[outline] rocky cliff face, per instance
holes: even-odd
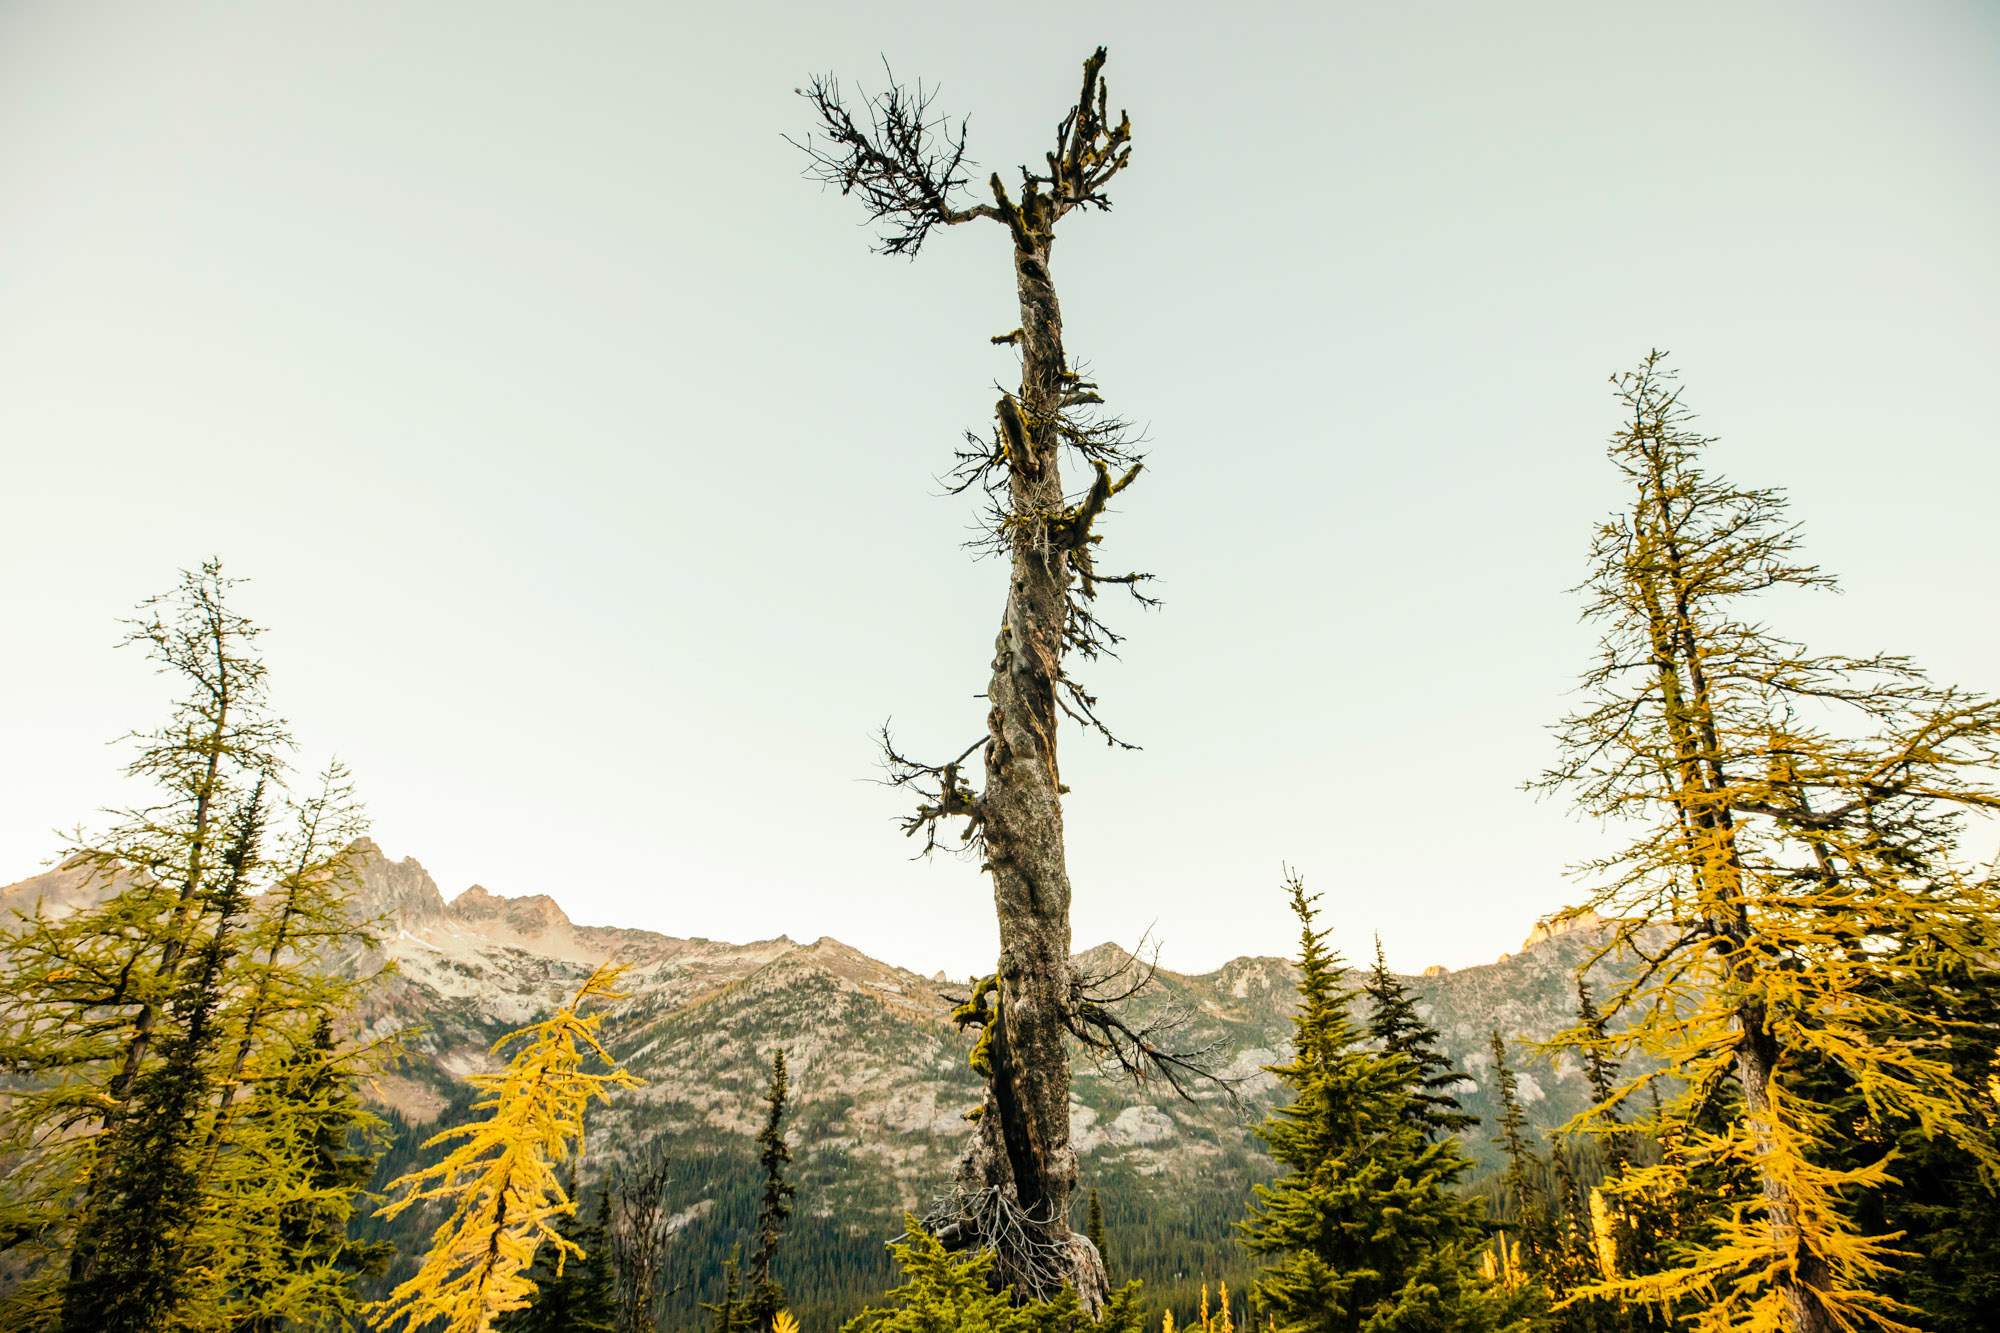
[[[798,1109],[828,1114],[826,1147],[880,1160],[898,1181],[941,1181],[967,1130],[959,1115],[978,1099],[964,1040],[946,1020],[957,990],[940,973],[926,977],[878,962],[831,938],[801,944],[785,937],[742,944],[672,937],[642,930],[578,926],[545,894],[506,899],[475,885],[448,901],[416,859],[393,860],[365,838],[356,846],[360,912],[374,921],[380,947],[349,962],[358,969],[395,965],[369,992],[364,1022],[377,1036],[414,1028],[410,1062],[377,1090],[382,1101],[420,1122],[438,1113],[469,1072],[493,1067],[487,1050],[498,1035],[550,1012],[594,966],[613,958],[631,965],[628,1000],[605,1023],[611,1047],[649,1086],[606,1116],[621,1146],[659,1133],[754,1133],[757,1089],[773,1045],[789,1049]],[[1216,1044],[1245,1104],[1233,1110],[1220,1092],[1204,1091],[1193,1105],[1088,1069],[1079,1071],[1072,1117],[1080,1153],[1152,1177],[1187,1178],[1221,1155],[1256,1154],[1245,1122],[1262,1115],[1275,1084],[1260,1066],[1277,1060],[1289,1041],[1295,971],[1281,958],[1241,958],[1202,976],[1161,971],[1135,1003],[1141,1014],[1175,1006],[1190,1015],[1189,1042]],[[1461,1093],[1470,1110],[1489,1113],[1487,1037],[1495,1029],[1512,1042],[1544,1039],[1567,1024],[1574,1009],[1574,971],[1608,924],[1585,912],[1539,921],[1519,952],[1494,964],[1407,978],[1468,1080]],[[83,868],[65,866],[0,890],[0,908],[62,915],[100,899],[107,887]],[[1522,1093],[1539,1123],[1556,1124],[1583,1104],[1581,1072],[1569,1063],[1537,1063],[1523,1050]],[[1101,972],[1132,961],[1108,943],[1079,956],[1080,965]],[[1486,1138],[1475,1132],[1466,1147],[1484,1158]]]
[[[356,847],[360,910],[375,923],[379,947],[348,962],[359,971],[394,965],[368,992],[362,1021],[374,1036],[406,1031],[409,1060],[373,1090],[380,1101],[418,1124],[434,1119],[463,1089],[466,1074],[496,1067],[488,1049],[501,1034],[551,1012],[597,964],[613,959],[629,964],[627,999],[604,1024],[608,1047],[647,1083],[600,1117],[602,1151],[613,1158],[656,1136],[711,1140],[754,1135],[770,1049],[787,1047],[806,1154],[867,1166],[853,1188],[892,1208],[911,1205],[944,1180],[969,1130],[961,1115],[979,1100],[965,1040],[947,1020],[957,987],[879,962],[829,937],[803,944],[785,937],[740,944],[576,924],[545,894],[507,899],[475,885],[448,901],[417,860],[393,860],[365,838]],[[1264,1168],[1249,1128],[1270,1106],[1276,1081],[1260,1068],[1279,1059],[1289,1041],[1296,971],[1282,958],[1239,958],[1206,975],[1159,972],[1133,1005],[1141,1015],[1174,1007],[1189,1016],[1188,1043],[1214,1045],[1241,1101],[1205,1088],[1192,1103],[1087,1067],[1076,1077],[1072,1128],[1087,1170],[1123,1172],[1164,1182],[1253,1175]],[[1519,952],[1493,964],[1407,979],[1467,1079],[1460,1098],[1475,1114],[1492,1114],[1486,1039],[1494,1029],[1516,1044],[1545,1038],[1567,1025],[1574,1010],[1574,974],[1607,924],[1584,913],[1540,921]],[[0,908],[62,915],[97,900],[108,890],[86,870],[68,866],[0,889]],[[1583,1104],[1584,1084],[1573,1062],[1538,1063],[1523,1049],[1516,1058],[1530,1115],[1543,1126],[1559,1123]],[[1102,973],[1134,961],[1110,943],[1078,957],[1084,968]],[[1465,1144],[1475,1157],[1491,1156],[1485,1133],[1475,1130]]]
[[[57,868],[0,889],[0,926],[13,921],[16,913],[27,914],[38,912],[53,920],[100,901],[111,892],[110,885],[86,866],[69,862]]]
[[[627,962],[627,998],[605,1018],[604,1043],[646,1085],[593,1112],[586,1179],[656,1142],[697,1166],[683,1176],[687,1252],[719,1260],[746,1230],[755,1202],[753,1148],[771,1049],[786,1047],[794,1086],[788,1136],[794,1146],[800,1231],[797,1282],[825,1282],[818,1298],[847,1313],[888,1283],[879,1241],[943,1187],[971,1129],[962,1116],[980,1100],[967,1042],[947,1017],[963,986],[889,966],[829,937],[803,944],[785,937],[740,944],[574,924],[549,896],[503,898],[475,885],[448,901],[417,860],[393,860],[368,841],[357,845],[360,909],[374,921],[378,945],[345,961],[365,975],[394,964],[366,989],[361,1022],[375,1036],[403,1033],[408,1058],[369,1090],[409,1125],[383,1171],[406,1170],[439,1120],[465,1113],[468,1074],[498,1067],[489,1050],[498,1037],[553,1010],[602,961]],[[1126,1250],[1130,1271],[1162,1284],[1226,1273],[1239,1262],[1228,1233],[1254,1183],[1272,1173],[1252,1130],[1277,1098],[1276,1079],[1261,1070],[1289,1048],[1296,971],[1287,960],[1254,956],[1196,976],[1160,971],[1131,1004],[1139,1017],[1173,1008],[1188,1016],[1187,1045],[1213,1044],[1240,1100],[1206,1087],[1190,1102],[1086,1066],[1074,1078],[1071,1118],[1085,1186],[1100,1188],[1114,1217],[1133,1218],[1117,1248],[1150,1244],[1158,1252]],[[1467,1080],[1459,1095],[1470,1112],[1493,1116],[1486,1039],[1495,1028],[1514,1043],[1544,1038],[1567,1025],[1574,1010],[1573,972],[1601,936],[1602,923],[1572,919],[1540,925],[1519,952],[1495,964],[1407,979]],[[1554,1126],[1584,1105],[1584,1082],[1574,1064],[1537,1062],[1518,1050],[1521,1093],[1536,1124]],[[0,891],[0,907],[63,913],[94,901],[107,890],[81,870],[55,870]],[[1110,943],[1078,957],[1084,969],[1102,974],[1132,960]],[[414,1253],[428,1230],[413,1215],[396,1238]],[[1484,1129],[1466,1135],[1467,1151],[1486,1161],[1494,1155]]]
[[[372,989],[367,1021],[377,1034],[415,1027],[408,1066],[378,1089],[382,1100],[417,1122],[436,1116],[469,1072],[493,1067],[487,1048],[503,1032],[548,1013],[597,964],[614,958],[631,966],[624,984],[632,995],[605,1021],[607,1044],[647,1085],[602,1113],[593,1152],[615,1157],[653,1137],[712,1142],[754,1135],[770,1049],[788,1048],[803,1161],[825,1160],[826,1209],[863,1202],[891,1210],[919,1203],[944,1182],[969,1130],[962,1114],[979,1100],[964,1038],[948,1023],[954,986],[878,962],[831,938],[801,944],[784,937],[741,945],[574,924],[548,896],[503,898],[475,885],[447,903],[418,862],[393,860],[365,843],[359,866],[365,909],[380,918],[381,950],[373,962],[394,961],[394,973]],[[1276,1081],[1260,1067],[1278,1060],[1289,1043],[1296,971],[1282,958],[1241,958],[1202,976],[1159,972],[1135,1004],[1141,1014],[1172,1006],[1189,1015],[1188,1042],[1216,1045],[1241,1101],[1207,1088],[1192,1102],[1088,1068],[1078,1071],[1072,1128],[1087,1169],[1179,1183],[1255,1176],[1266,1168],[1250,1129],[1272,1102]],[[1595,921],[1552,932],[1542,925],[1520,953],[1496,964],[1408,979],[1468,1080],[1461,1097],[1474,1113],[1489,1113],[1487,1038],[1495,1028],[1511,1041],[1543,1039],[1568,1024],[1574,1009],[1573,972],[1600,933]],[[1521,1089],[1533,1118],[1547,1126],[1582,1106],[1583,1079],[1572,1063],[1536,1064],[1523,1049]],[[1100,972],[1131,960],[1108,943],[1078,959]],[[1465,1145],[1478,1158],[1490,1155],[1484,1133],[1474,1132]]]

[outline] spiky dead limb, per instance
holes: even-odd
[[[1219,1038],[1192,1047],[1177,1040],[1193,1024],[1194,1011],[1172,1001],[1148,1019],[1132,1022],[1122,1008],[1155,986],[1158,970],[1158,945],[1142,939],[1135,953],[1123,956],[1115,968],[1095,973],[1072,967],[1067,1022],[1071,1036],[1097,1061],[1102,1072],[1118,1071],[1141,1087],[1162,1081],[1182,1100],[1195,1103],[1195,1084],[1206,1084],[1223,1092],[1233,1107],[1238,1103],[1237,1089],[1243,1080],[1224,1077],[1215,1067],[1225,1045]]]
[[[968,164],[962,119],[955,132],[947,118],[929,114],[934,92],[927,93],[920,82],[914,91],[897,84],[885,61],[890,88],[880,96],[862,98],[862,110],[869,124],[865,130],[854,118],[833,75],[814,76],[807,88],[797,90],[815,109],[826,147],[809,135],[804,142],[788,140],[810,157],[809,175],[861,200],[871,219],[885,223],[879,252],[914,257],[934,227],[967,221],[976,216],[997,216],[990,207],[956,208],[950,201],[968,182],[961,172]]]
[[[1095,554],[1104,539],[1095,527],[1110,501],[1138,479],[1145,465],[1138,434],[1128,421],[1084,410],[1102,403],[1095,384],[1067,371],[1059,379],[1054,411],[1043,416],[1023,407],[1021,397],[1004,391],[995,406],[995,424],[988,437],[969,432],[944,485],[953,496],[978,488],[986,498],[980,532],[967,544],[978,554],[1063,569],[1056,705],[1069,718],[1099,733],[1108,744],[1127,749],[1139,748],[1119,738],[1096,712],[1098,700],[1067,665],[1072,657],[1088,661],[1115,654],[1123,638],[1096,613],[1100,586],[1122,587],[1141,608],[1154,609],[1161,603],[1142,590],[1155,577],[1147,572],[1100,573]],[[1057,471],[1061,450],[1092,469],[1093,481],[1082,493],[1059,494],[1054,502],[1024,503],[1016,478],[1040,479]],[[1023,336],[1019,329],[992,341],[1019,347]]]
[[[937,230],[979,220],[1000,223],[1010,239],[1019,311],[1018,327],[992,340],[1019,355],[1019,384],[1000,391],[989,432],[968,435],[946,484],[956,494],[977,488],[987,500],[983,530],[973,545],[1009,564],[1009,586],[991,660],[983,783],[976,792],[959,771],[971,751],[944,765],[912,761],[883,739],[889,782],[919,792],[920,804],[902,827],[934,850],[941,820],[966,818],[961,847],[978,851],[992,880],[1001,944],[977,1055],[990,1074],[977,1134],[955,1184],[954,1243],[990,1245],[1001,1278],[1026,1297],[1068,1280],[1093,1310],[1105,1290],[1102,1266],[1088,1242],[1068,1231],[1067,1207],[1078,1173],[1069,1137],[1069,1043],[1073,1038],[1151,1071],[1185,1072],[1145,1027],[1124,1024],[1070,972],[1070,886],[1064,849],[1057,729],[1064,715],[1119,743],[1099,715],[1097,699],[1068,671],[1068,661],[1112,652],[1119,639],[1096,614],[1102,587],[1123,587],[1145,606],[1146,573],[1098,573],[1099,529],[1110,502],[1140,475],[1139,441],[1127,423],[1100,412],[1103,396],[1066,352],[1050,264],[1056,226],[1075,209],[1108,210],[1107,186],[1130,161],[1130,119],[1110,119],[1101,47],[1083,63],[1080,90],[1040,168],[1023,167],[1012,191],[997,173],[986,181],[990,201],[972,199],[964,123],[933,113],[931,92],[896,85],[852,108],[830,75],[799,91],[816,112],[817,130],[802,143],[810,177],[860,200],[877,230],[881,253],[914,256]],[[1066,457],[1087,470],[1088,485],[1067,492],[1061,475]]]
[[[1080,1267],[1073,1243],[1078,1237],[1046,1216],[1038,1216],[1023,1209],[1008,1190],[997,1186],[974,1187],[960,1181],[936,1200],[920,1225],[950,1250],[982,1248],[995,1254],[995,1268],[1011,1275],[1014,1287],[1028,1300],[1047,1300],[1056,1296],[1065,1285],[1075,1285]],[[1092,1295],[1088,1287],[1077,1288],[1087,1308],[1098,1308],[1109,1295],[1107,1281]],[[1092,1245],[1089,1253],[1103,1266]]]
[[[977,850],[981,817],[979,798],[962,774],[961,766],[984,742],[984,738],[971,744],[954,759],[940,765],[928,765],[898,753],[889,726],[885,723],[879,736],[885,774],[884,785],[913,790],[921,799],[916,811],[900,821],[906,838],[923,832],[926,842],[917,857],[927,857],[938,848],[939,824],[946,820],[963,816],[966,820],[956,852]]]
[[[970,993],[954,999],[952,1019],[960,1029],[978,1032],[968,1062],[988,1085],[982,1102],[965,1116],[981,1127],[950,1188],[927,1213],[923,1226],[950,1248],[986,1248],[996,1255],[996,1270],[1027,1299],[1043,1299],[1066,1283],[1075,1286],[1088,1308],[1109,1297],[1101,1256],[1085,1238],[1072,1234],[1061,1215],[1024,1209],[1010,1184],[1015,1145],[1009,1145],[1009,1127],[1020,1121],[1011,1082],[1001,1076],[1014,1064],[998,974],[974,979]],[[1234,1105],[1239,1080],[1223,1077],[1213,1067],[1221,1042],[1183,1049],[1168,1040],[1188,1027],[1192,1014],[1173,1004],[1142,1023],[1131,1021],[1119,1008],[1155,986],[1158,950],[1142,941],[1139,950],[1108,970],[1092,972],[1071,965],[1063,1015],[1065,1031],[1107,1071],[1120,1070],[1141,1087],[1164,1081],[1179,1097],[1194,1104],[1197,1083],[1219,1087]]]

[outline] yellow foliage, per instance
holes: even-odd
[[[1162,1333],[1196,1333],[1197,1328],[1203,1333],[1238,1333],[1231,1310],[1227,1283],[1219,1283],[1215,1306],[1211,1306],[1208,1286],[1204,1281],[1200,1288],[1200,1301],[1198,1309],[1198,1322],[1177,1327],[1170,1307],[1162,1311]]]
[[[772,1333],[799,1333],[799,1326],[796,1319],[789,1310],[780,1310],[775,1315],[773,1319]]]
[[[585,1111],[591,1100],[607,1098],[612,1088],[639,1086],[639,1081],[613,1062],[595,1035],[603,1015],[578,1016],[586,1001],[623,998],[612,986],[625,968],[606,964],[585,981],[570,1004],[545,1021],[511,1033],[495,1044],[493,1053],[521,1044],[504,1073],[474,1076],[473,1083],[488,1095],[474,1107],[491,1113],[486,1119],[444,1131],[426,1142],[425,1148],[457,1140],[457,1146],[439,1163],[399,1178],[388,1188],[407,1191],[380,1212],[390,1218],[419,1203],[440,1199],[451,1203],[454,1211],[437,1229],[420,1271],[370,1310],[385,1327],[403,1320],[410,1331],[444,1320],[443,1333],[486,1333],[497,1315],[524,1307],[537,1288],[524,1276],[541,1242],[558,1246],[556,1270],[581,1250],[555,1231],[553,1221],[574,1211],[554,1167],[582,1149]],[[588,1053],[612,1067],[609,1074],[585,1073],[581,1064]]]
[[[1688,1092],[1649,1126],[1671,1142],[1664,1160],[1608,1180],[1591,1216],[1603,1280],[1571,1295],[1660,1305],[1695,1333],[1788,1330],[1795,1324],[1898,1333],[1909,1310],[1880,1292],[1899,1236],[1863,1234],[1854,1203],[1889,1179],[1892,1127],[1952,1140],[2000,1178],[2000,1160],[1978,1090],[1953,1071],[1950,1018],[1922,996],[1989,949],[2000,900],[1991,877],[1969,872],[1957,834],[1964,813],[2000,811],[2000,791],[1987,786],[2000,744],[2000,702],[1933,685],[1905,658],[1816,655],[1765,630],[1741,602],[1775,587],[1828,587],[1832,580],[1801,560],[1781,494],[1740,488],[1702,469],[1705,446],[1659,352],[1616,381],[1630,417],[1612,441],[1611,458],[1632,487],[1630,506],[1598,529],[1585,613],[1605,629],[1584,704],[1563,723],[1564,760],[1539,785],[1573,791],[1583,812],[1639,826],[1628,846],[1584,866],[1600,883],[1588,906],[1613,924],[1611,937],[1591,960],[1622,952],[1647,961],[1604,1010],[1623,1021],[1610,1035],[1585,1023],[1547,1045],[1647,1056],[1646,1066],[1571,1124],[1579,1132],[1623,1133],[1630,1100],[1663,1073]],[[1696,1223],[1655,1250],[1666,1271],[1628,1274],[1614,1242],[1631,1217],[1670,1200],[1686,1200]],[[1861,1123],[1834,1128],[1802,1092],[1814,1070],[1837,1070],[1858,1095]],[[1825,1169],[1823,1147],[1840,1138],[1877,1142],[1884,1156],[1858,1170]],[[1721,1128],[1693,1114],[1702,1107],[1728,1111]]]
[[[1482,1278],[1487,1282],[1509,1290],[1520,1287],[1531,1279],[1521,1264],[1521,1247],[1519,1241],[1510,1243],[1506,1234],[1503,1230],[1495,1235],[1493,1247],[1482,1251],[1480,1269]]]
[[[1589,1203],[1593,1249],[1600,1272],[1606,1282],[1613,1282],[1618,1279],[1620,1270],[1616,1230],[1612,1205],[1608,1202],[1601,1189],[1593,1187]]]
[[[1837,1328],[1877,1328],[1892,1333],[1918,1333],[1899,1317],[1913,1311],[1872,1288],[1905,1253],[1892,1246],[1896,1236],[1867,1236],[1851,1220],[1844,1199],[1890,1183],[1887,1158],[1856,1170],[1838,1171],[1814,1165],[1808,1155],[1823,1127],[1823,1117],[1774,1082],[1770,1092],[1776,1115],[1745,1115],[1719,1133],[1689,1131],[1690,1152],[1699,1159],[1744,1161],[1788,1203],[1786,1214],[1774,1210],[1767,1194],[1731,1203],[1707,1243],[1684,1250],[1681,1264],[1664,1272],[1636,1277],[1610,1277],[1584,1294],[1617,1296],[1638,1302],[1693,1302],[1692,1328],[1704,1333],[1789,1333],[1793,1326],[1790,1309],[1805,1266],[1816,1262],[1831,1272],[1812,1284],[1813,1298]],[[1620,1193],[1685,1187],[1685,1165],[1671,1161],[1631,1172],[1616,1188]]]

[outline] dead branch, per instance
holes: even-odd
[[[899,820],[907,838],[923,832],[927,841],[915,859],[929,856],[938,846],[939,822],[958,816],[968,820],[954,851],[965,852],[977,847],[983,818],[978,795],[963,778],[960,767],[985,741],[984,737],[968,746],[958,757],[940,765],[929,765],[904,757],[895,748],[888,723],[881,728],[879,740],[883,755],[884,784],[896,788],[911,788],[921,799],[916,812]]]
[[[814,77],[808,88],[796,90],[814,109],[825,144],[809,132],[804,142],[786,139],[808,156],[807,177],[859,197],[871,221],[883,223],[878,252],[914,257],[934,227],[1001,215],[991,206],[956,207],[953,199],[968,183],[964,117],[954,131],[948,116],[929,116],[935,90],[927,93],[920,82],[913,90],[896,83],[884,62],[890,85],[885,93],[862,99],[868,124],[864,129],[844,102],[838,81],[830,75]]]
[[[1207,1083],[1222,1090],[1233,1106],[1239,1103],[1237,1089],[1244,1080],[1229,1078],[1215,1071],[1214,1062],[1226,1045],[1220,1038],[1193,1048],[1178,1048],[1168,1040],[1191,1026],[1194,1012],[1171,1002],[1154,1018],[1134,1025],[1118,1009],[1153,985],[1158,971],[1159,943],[1142,936],[1138,950],[1109,972],[1093,975],[1072,967],[1064,1020],[1068,1032],[1098,1060],[1101,1069],[1116,1068],[1142,1088],[1156,1080],[1165,1082],[1183,1101],[1196,1102],[1193,1084]]]
[[[938,1199],[919,1224],[949,1251],[984,1250],[995,1254],[994,1277],[1032,1300],[1048,1300],[1072,1279],[1064,1243],[1057,1235],[1066,1236],[1067,1228],[1020,1205],[1011,1192],[997,1186],[973,1189],[958,1184]]]
[[[1086,690],[1074,676],[1065,672],[1056,680],[1055,702],[1062,712],[1073,720],[1096,731],[1105,738],[1107,745],[1128,750],[1136,750],[1140,747],[1118,737],[1096,713],[1097,697]]]
[[[653,1328],[658,1302],[684,1287],[684,1282],[668,1288],[666,1263],[673,1232],[672,1211],[667,1202],[667,1188],[673,1179],[673,1157],[656,1143],[644,1150],[635,1162],[617,1173],[611,1195],[612,1216],[606,1220],[608,1242],[614,1258],[616,1323],[619,1333],[644,1333]]]

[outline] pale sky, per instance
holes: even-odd
[[[915,264],[872,256],[857,206],[800,179],[798,85],[820,70],[879,87],[882,62],[940,88],[985,170],[1041,158],[1092,45],[1108,44],[1111,103],[1131,110],[1136,146],[1111,214],[1066,221],[1054,257],[1071,349],[1151,440],[1151,466],[1105,523],[1107,562],[1156,571],[1163,610],[1117,613],[1125,660],[1090,677],[1135,754],[1065,734],[1077,946],[1158,930],[1177,968],[1293,949],[1279,867],[1299,866],[1353,955],[1379,930],[1398,967],[1487,962],[1580,892],[1563,875],[1602,835],[1519,789],[1554,756],[1548,732],[1592,646],[1575,595],[1591,525],[1620,501],[1601,447],[1617,416],[1604,379],[1655,346],[1671,348],[1723,472],[1787,490],[1844,596],[1772,606],[1774,621],[1824,650],[1908,651],[1948,682],[1998,689],[1995,366],[2000,354],[2000,13],[1992,4],[533,5],[529,4],[0,4],[0,555],[9,643],[0,660],[0,882],[35,873],[65,828],[124,798],[114,737],[162,716],[162,684],[114,644],[119,616],[211,553],[240,575],[306,768],[335,751],[353,766],[386,851],[422,860],[444,889],[553,894],[577,920],[736,940],[827,934],[921,971],[983,971],[994,947],[988,886],[966,862],[910,863],[869,739],[886,716],[913,750],[948,757],[978,737],[1003,570],[962,554],[973,504],[937,497],[958,433],[984,427],[1014,360],[986,339],[1016,325],[1005,233],[985,224],[938,234]]]

